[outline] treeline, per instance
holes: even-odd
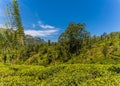
[[[113,32],[109,34],[105,33],[104,33],[100,36],[91,36],[90,32],[88,32],[85,28],[85,24],[83,23],[77,23],[79,24],[74,23],[70,23],[66,29],[59,37],[58,42],[51,42],[49,39],[48,43],[42,43],[42,45],[40,41],[40,43],[32,44],[26,44],[21,46],[21,45],[14,43],[15,41],[12,36],[15,36],[13,35],[15,31],[10,31],[10,29],[3,31],[4,32],[0,34],[1,35],[0,38],[1,42],[0,47],[1,51],[0,53],[1,57],[1,61],[4,62],[27,64],[33,64],[46,65],[53,64],[55,65],[59,63],[63,63],[67,62],[71,59],[78,57],[76,56],[81,56],[82,53],[84,55],[83,59],[87,58],[85,57],[87,53],[84,52],[87,51],[88,51],[93,48],[95,44],[100,43],[104,43],[104,44],[100,46],[104,46],[103,47],[101,51],[95,51],[98,52],[102,52],[103,56],[106,57],[107,57],[109,46],[112,46],[114,43],[113,39],[120,39],[120,33],[118,32]],[[88,57],[90,56],[88,55],[87,55]],[[0,29],[3,30],[5,29]],[[91,54],[92,56],[92,51]]]
[[[101,52],[99,53],[103,55],[103,57],[107,57],[109,52],[110,54],[113,50],[117,52],[118,48],[113,49],[112,50],[110,46],[114,45],[114,39],[119,40],[115,42],[119,42],[120,36],[120,32],[114,32],[109,34],[105,33],[104,33],[100,36],[95,36],[97,35],[91,36],[90,32],[86,30],[85,25],[85,23],[70,23],[64,32],[59,36],[58,41],[59,42],[51,42],[49,39],[47,44],[44,40],[40,41],[39,41],[36,43],[32,43],[31,41],[33,41],[32,39],[28,39],[26,42],[26,37],[24,33],[24,29],[21,21],[19,9],[19,4],[18,6],[17,0],[13,0],[12,2],[8,7],[6,11],[8,23],[7,21],[6,25],[7,25],[6,29],[0,29],[0,61],[5,63],[7,62],[11,63],[30,64],[34,64],[45,65],[52,64],[57,65],[55,64],[67,62],[71,59],[78,57],[83,60],[89,58],[86,58],[95,55],[94,52]],[[96,47],[94,46],[97,45],[98,49],[98,51],[93,52],[92,49]],[[111,52],[108,51],[108,49],[111,49]],[[88,59],[92,60],[92,58],[90,58]],[[115,46],[118,45],[117,43]],[[31,43],[27,43],[29,42],[31,42]],[[91,50],[90,51],[90,52],[87,51]],[[15,28],[16,30],[13,29]],[[88,52],[89,54],[86,53]],[[100,50],[99,48],[100,46]]]

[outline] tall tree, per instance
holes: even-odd
[[[63,32],[60,36],[58,40],[61,44],[63,44],[67,45],[67,48],[70,53],[76,53],[74,52],[78,53],[78,50],[87,43],[86,40],[87,39],[90,37],[90,34],[87,30],[86,32],[85,25],[84,23],[80,23],[76,24],[77,23],[71,23],[67,28],[65,31],[66,32]]]
[[[20,12],[19,4],[18,4],[17,0],[11,0],[13,1],[8,4],[7,5],[7,9],[5,10],[6,18],[6,26],[8,29],[12,29],[11,31],[14,32],[12,38],[13,36],[13,38],[15,42],[13,42],[19,44],[24,45],[25,43],[24,30],[21,19]],[[13,31],[13,29],[16,29],[18,30]]]
[[[19,7],[17,0],[13,0],[13,8],[14,10],[13,15],[15,19],[17,31],[16,30],[18,42],[23,45],[25,44],[24,30],[21,20],[20,12]]]

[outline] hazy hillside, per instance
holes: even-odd
[[[46,43],[44,40],[38,37],[33,37],[30,35],[26,35],[25,37],[27,45],[28,44],[41,44]]]
[[[26,44],[41,44],[46,43],[44,40],[38,37],[33,37],[30,35],[25,35],[25,40]],[[14,32],[14,30],[8,29],[4,29],[0,28],[0,32],[1,36],[5,36],[6,32],[5,34],[6,31],[10,33],[10,32]]]

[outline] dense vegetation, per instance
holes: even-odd
[[[47,43],[44,40],[37,37],[33,37],[29,35],[25,35],[24,32],[24,28],[21,21],[19,10],[19,5],[18,5],[16,0],[13,0],[13,4],[12,2],[10,6],[9,4],[6,12],[8,20],[6,28],[0,28],[0,85],[5,86],[19,86],[23,85],[28,86],[34,86],[38,85],[47,86],[45,85],[52,86],[79,86],[77,85],[84,86],[106,86],[111,86],[109,85],[115,86],[119,86],[120,76],[120,65],[119,67],[120,59],[120,32],[104,33],[100,36],[91,36],[90,32],[85,28],[85,23],[73,23],[75,22],[70,23],[64,32],[59,36],[58,41],[59,42],[51,42],[49,39]]]
[[[0,64],[0,77],[1,77],[0,81],[0,85],[3,86],[119,86],[120,80],[120,65],[103,65],[95,64],[97,65],[91,64],[70,64],[72,65],[64,64],[56,66],[45,67],[41,66],[34,66],[20,65],[16,65],[4,64],[6,65]]]
[[[111,63],[115,64],[119,64],[120,60],[119,58],[120,56],[120,32],[113,32],[109,34],[104,33],[103,35],[99,36],[90,36],[89,32],[87,32],[83,35],[87,35],[87,38],[86,36],[81,38],[78,37],[82,34],[77,35],[79,36],[74,38],[69,38],[70,32],[69,34],[65,32],[61,34],[61,35],[59,38],[59,42],[52,42],[48,41],[48,43],[43,40],[29,36],[27,36],[25,37],[26,43],[26,45],[22,45],[22,46],[18,44],[16,45],[17,42],[13,39],[12,41],[12,38],[14,31],[10,31],[10,29],[0,29],[1,30],[0,37],[1,41],[0,46],[0,61],[3,62],[13,63],[24,64],[34,64],[47,66],[51,64],[52,65],[56,65],[62,63],[92,63],[107,64],[111,64]],[[76,25],[78,24],[73,23]],[[73,28],[74,30],[74,27]],[[68,28],[67,29],[68,31]],[[66,35],[63,35],[64,34]]]

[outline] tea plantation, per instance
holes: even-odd
[[[109,65],[91,64],[64,64],[56,66],[52,66],[46,67],[42,66],[28,65],[20,65],[2,64],[1,62],[0,67],[0,86],[119,86],[120,84],[120,65]]]

